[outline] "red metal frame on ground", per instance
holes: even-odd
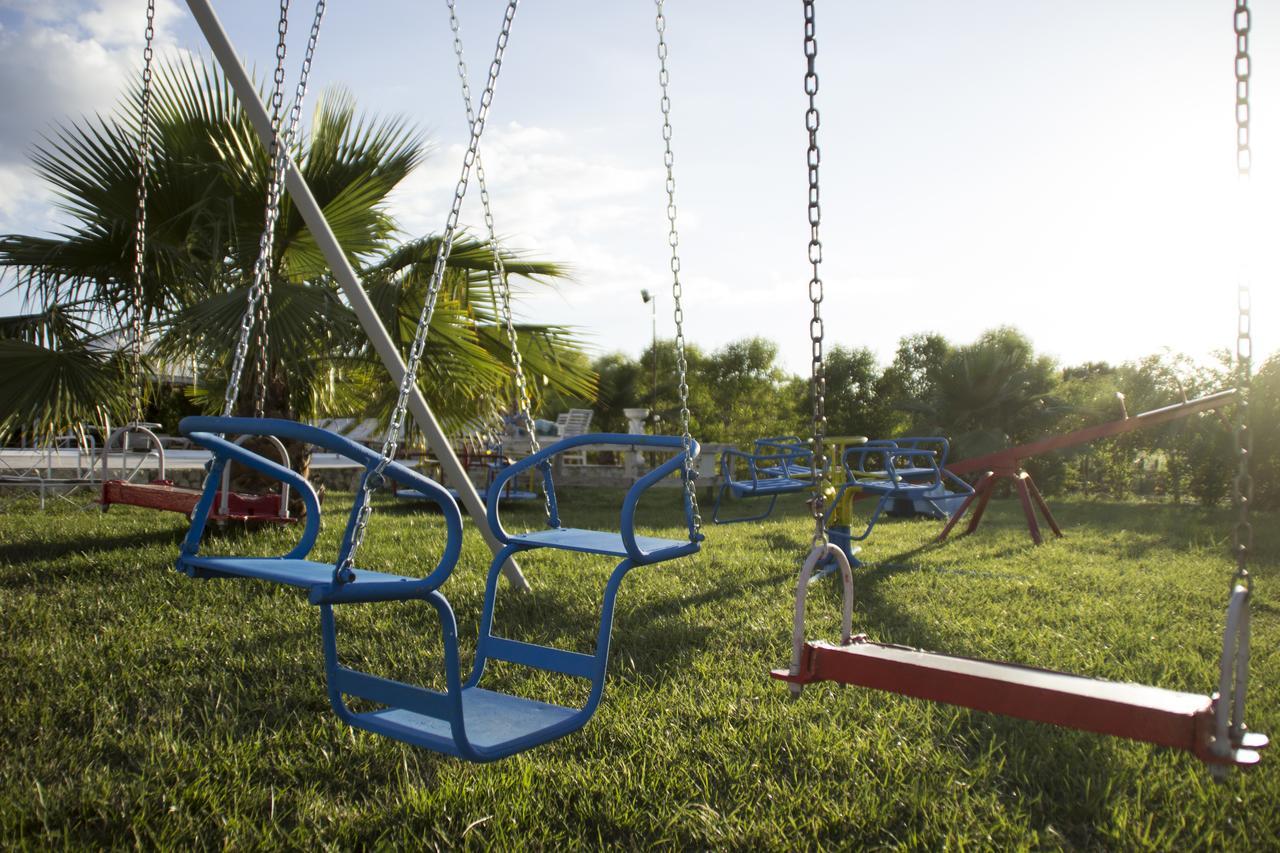
[[[1021,665],[938,654],[904,647],[870,642],[860,635],[847,645],[836,646],[820,642],[805,642],[797,676],[784,669],[772,671],[772,677],[797,684],[825,681],[857,685],[897,694],[1064,727],[1120,737],[1189,751],[1205,762],[1244,765],[1258,763],[1256,750],[1235,749],[1225,758],[1210,750],[1214,725],[1214,698],[1136,684],[1105,681]]]
[[[1229,389],[1206,396],[1106,423],[1069,432],[948,465],[948,470],[957,475],[984,472],[975,486],[975,492],[964,501],[938,536],[939,541],[945,540],[964,515],[973,507],[973,514],[964,533],[972,533],[979,526],[992,493],[1000,479],[1011,479],[1021,502],[1029,534],[1036,545],[1043,543],[1037,509],[1056,537],[1064,535],[1031,477],[1022,467],[1023,460],[1054,451],[1166,423],[1220,407],[1235,399],[1237,391]]]
[[[200,499],[201,491],[174,486],[170,480],[158,480],[147,483],[135,483],[119,480],[104,481],[100,502],[105,510],[117,504],[179,513],[189,517]],[[232,492],[227,495],[227,512],[222,514],[222,492],[218,491],[210,516],[210,520],[222,522],[229,521],[284,524],[294,523],[298,519],[283,514],[279,494],[273,493],[254,495]]]

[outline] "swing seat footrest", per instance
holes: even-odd
[[[779,669],[772,676],[798,685],[822,680],[862,686],[916,698],[1068,728],[1121,737],[1189,751],[1208,762],[1247,765],[1259,761],[1257,751],[1246,747],[1266,740],[1253,739],[1239,745],[1226,756],[1214,755],[1211,744],[1214,719],[1214,697],[1130,683],[1108,681],[1015,664],[939,654],[901,646],[874,643],[858,636],[848,645],[836,646],[821,642],[805,643],[798,675]]]
[[[500,758],[561,737],[580,728],[587,721],[580,710],[473,687],[461,691],[462,716],[466,738],[485,760]],[[461,757],[467,757],[454,738],[451,717],[451,704],[444,694],[422,688],[399,685],[417,695],[405,703],[417,708],[391,707],[349,715],[349,723],[356,727],[410,744]]]

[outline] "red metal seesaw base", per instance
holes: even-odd
[[[1036,514],[1037,509],[1056,537],[1064,536],[1046,502],[1029,474],[1024,470],[1019,469],[1015,471],[987,470],[975,486],[974,493],[966,498],[938,535],[937,541],[945,540],[964,515],[973,507],[973,514],[964,534],[973,533],[980,524],[990,499],[999,479],[1006,478],[1013,480],[1024,514],[1029,534],[1036,545],[1043,544],[1043,538]]]
[[[1203,761],[1220,764],[1251,765],[1259,761],[1258,751],[1268,744],[1265,736],[1249,733],[1225,758],[1211,752],[1215,700],[1211,697],[1135,684],[1105,681],[1015,664],[944,655],[901,646],[873,643],[858,635],[849,645],[835,646],[820,642],[804,644],[799,675],[791,675],[788,670],[773,670],[773,677],[796,684],[831,681],[883,690],[897,694],[1064,727],[1147,742],[1192,752]]]
[[[134,483],[118,480],[104,481],[100,502],[105,509],[117,504],[179,513],[188,516],[193,512],[201,496],[201,491],[174,486],[170,480],[158,480],[147,483]],[[280,494],[251,495],[232,492],[228,495],[226,513],[221,513],[222,495],[219,491],[209,520],[284,524],[295,523],[297,519],[281,515]]]

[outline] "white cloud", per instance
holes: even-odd
[[[95,2],[37,2],[33,0],[7,0],[3,7],[18,12],[18,24],[0,29],[0,225],[6,231],[36,232],[49,229],[56,221],[49,193],[33,175],[28,159],[31,148],[58,123],[112,110],[141,64],[144,18],[141,6],[131,0],[99,0]],[[158,2],[156,44],[162,50],[173,42],[168,29],[181,9],[171,0]]]
[[[511,124],[489,126],[481,149],[499,237],[510,248],[569,264],[574,278],[555,290],[531,289],[521,294],[519,310],[532,320],[578,326],[603,348],[618,346],[609,316],[616,322],[620,300],[639,302],[640,288],[659,289],[670,276],[663,253],[636,250],[665,245],[661,168],[639,169],[604,153],[577,148],[569,135],[555,129]],[[399,186],[391,201],[393,215],[407,233],[414,236],[438,232],[444,223],[466,147],[459,143],[445,146]],[[460,221],[471,233],[481,235],[485,231],[478,189],[473,175]]]
[[[24,229],[47,230],[55,225],[52,194],[44,183],[40,180],[26,167],[0,163],[0,233],[9,233]]]

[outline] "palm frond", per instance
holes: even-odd
[[[85,422],[102,422],[106,419],[124,420],[128,396],[123,361],[114,354],[97,352],[82,348],[52,349],[17,339],[0,339],[0,438],[19,430],[35,430],[46,437],[70,431]]]

